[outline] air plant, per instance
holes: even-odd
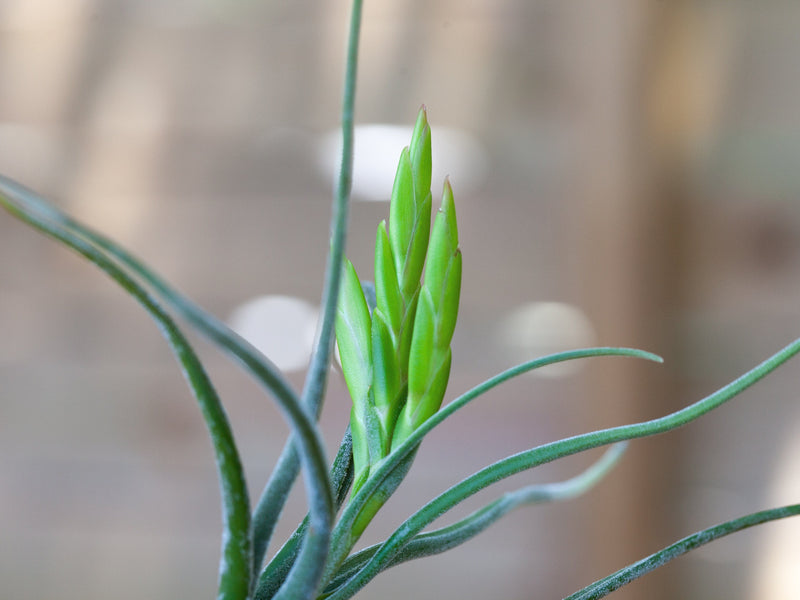
[[[541,445],[497,461],[464,479],[414,512],[385,541],[353,553],[357,540],[407,474],[420,444],[444,420],[494,387],[525,372],[559,362],[605,356],[631,357],[660,362],[660,357],[638,349],[603,347],[574,350],[538,358],[511,368],[444,404],[452,358],[450,344],[457,318],[461,279],[461,263],[454,195],[449,181],[444,181],[441,201],[431,229],[431,132],[424,109],[420,111],[409,146],[401,151],[387,222],[377,225],[373,284],[361,280],[344,254],[353,151],[353,109],[362,0],[354,0],[345,81],[342,166],[334,202],[331,245],[324,284],[321,332],[302,391],[297,393],[271,361],[219,320],[187,299],[124,248],[65,214],[26,187],[0,176],[0,202],[11,214],[87,258],[117,282],[152,316],[172,348],[205,420],[214,450],[220,483],[224,526],[218,587],[218,599],[342,600],[353,596],[382,571],[406,561],[441,553],[468,541],[514,508],[528,504],[565,500],[581,494],[600,481],[623,454],[627,441],[672,430],[714,410],[800,352],[799,339],[723,388],[688,407],[658,419],[593,432]],[[293,430],[256,507],[251,509],[239,453],[223,407],[202,364],[176,322],[177,315],[240,364],[275,399]],[[586,471],[566,481],[525,487],[506,493],[470,515],[446,527],[425,531],[435,520],[477,492],[509,476],[578,452],[609,445],[607,452]],[[748,515],[698,532],[571,595],[570,600],[599,598],[679,555],[719,537],[760,523],[799,514],[797,504]],[[352,400],[351,423],[330,469],[316,420],[321,408],[335,332],[344,377]],[[266,550],[291,487],[302,468],[305,475],[308,515],[275,555],[265,562]]]

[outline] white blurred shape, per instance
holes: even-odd
[[[355,127],[355,139],[352,194],[358,199],[373,201],[389,201],[398,162],[402,149],[410,144],[413,127],[378,124],[372,124]],[[444,177],[449,175],[456,195],[474,188],[480,184],[486,173],[487,156],[480,143],[471,135],[461,130],[437,127],[432,127],[432,193],[435,207],[443,185]],[[318,163],[324,174],[334,180],[338,177],[341,158],[341,131],[325,135],[319,146]]]
[[[235,331],[263,353],[283,371],[295,371],[305,369],[308,364],[314,341],[318,315],[317,309],[303,300],[292,297],[274,295],[256,298],[235,309],[229,320],[229,324]]]
[[[37,30],[74,25],[88,18],[93,8],[91,0],[60,0],[56,2],[49,0],[7,0],[2,7],[3,15],[3,30]]]
[[[587,316],[578,308],[570,304],[559,302],[536,302],[523,305],[517,308],[502,321],[499,332],[501,344],[511,354],[514,361],[521,362],[558,352],[592,346],[597,336]],[[582,365],[581,361],[566,361],[535,370],[531,373],[545,377],[563,377],[578,372]]]
[[[793,517],[766,526],[759,530],[761,537],[755,555],[757,557],[753,579],[753,587],[749,597],[755,599],[767,598],[771,600],[797,600],[800,587],[800,518]],[[800,427],[796,427],[795,431],[787,437],[774,473],[774,482],[764,503],[765,507],[774,507],[797,502],[800,494]]]

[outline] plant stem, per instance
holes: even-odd
[[[362,0],[353,0],[351,7],[351,16],[346,63],[342,111],[342,160],[332,213],[330,250],[327,261],[322,303],[322,316],[320,336],[312,358],[300,402],[310,415],[317,415],[324,397],[332,352],[336,312],[345,250],[353,165],[354,143],[354,112],[362,7]],[[286,580],[275,596],[275,600],[296,600],[300,598],[313,598],[321,580],[327,560],[333,519],[333,500],[329,485],[328,494],[323,497],[315,497],[309,508],[309,528],[301,551]]]

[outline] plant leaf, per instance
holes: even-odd
[[[393,449],[389,456],[373,468],[370,478],[357,493],[353,495],[344,510],[332,534],[331,551],[328,570],[323,580],[328,582],[333,575],[335,568],[343,562],[355,542],[351,536],[354,523],[386,478],[392,475],[393,471],[400,466],[408,455],[416,450],[425,435],[447,418],[473,400],[502,383],[531,370],[552,364],[576,359],[603,356],[626,356],[661,362],[661,358],[653,354],[640,350],[624,348],[604,348],[600,347],[559,353],[539,358],[516,366],[482,383],[442,408],[423,423],[398,447]]]
[[[218,593],[218,600],[243,600],[248,597],[251,578],[251,545],[250,516],[248,494],[241,463],[233,435],[223,407],[199,359],[179,328],[153,297],[102,250],[75,231],[61,223],[51,220],[47,212],[37,211],[26,199],[32,197],[32,192],[3,177],[0,181],[0,202],[10,213],[80,254],[100,268],[142,305],[155,321],[168,342],[199,405],[212,441],[220,484],[223,509],[223,544]]]
[[[342,109],[342,159],[331,219],[331,246],[327,261],[321,312],[322,316],[320,334],[307,374],[302,395],[302,403],[314,415],[321,405],[325,390],[330,364],[345,248],[354,156],[354,104],[362,12],[362,0],[352,0],[351,8]],[[332,518],[332,501],[329,487],[328,497],[316,496],[314,505],[310,507],[310,529],[298,558],[276,596],[274,600],[295,600],[313,597],[323,576],[328,555]]]
[[[492,464],[468,477],[431,501],[409,518],[393,533],[369,562],[363,567],[360,577],[368,580],[390,563],[415,535],[434,520],[467,498],[489,485],[512,475],[548,462],[592,448],[616,442],[648,436],[672,430],[696,419],[731,399],[788,360],[800,351],[800,338],[756,367],[709,396],[681,410],[654,420],[597,431],[557,441],[524,451]],[[440,411],[416,430],[390,457],[403,457],[405,451],[414,450],[428,430],[426,426],[444,411]],[[348,598],[361,588],[348,582],[331,598]],[[368,483],[380,483],[383,472],[376,468]],[[365,495],[370,492],[371,486],[365,485],[361,492]],[[344,514],[336,528],[337,530],[345,519]],[[335,530],[332,544],[337,540]]]
[[[600,459],[579,475],[565,481],[548,484],[531,485],[506,494],[465,518],[449,526],[425,533],[418,534],[397,556],[386,568],[389,568],[410,560],[427,557],[447,551],[471,539],[514,509],[525,505],[569,500],[585,493],[600,481],[617,462],[623,454],[627,444],[623,442],[614,445],[606,451]],[[332,594],[340,586],[357,574],[360,569],[371,559],[382,545],[377,543],[353,555],[346,560],[326,589],[326,595]]]
[[[595,600],[603,597],[647,573],[690,551],[724,536],[767,522],[800,514],[800,503],[753,513],[692,534],[667,547],[600,580],[569,596],[564,600]]]
[[[297,558],[300,548],[308,527],[309,519],[307,515],[301,523],[269,563],[261,572],[254,590],[254,600],[266,600],[272,597],[279,589]],[[337,510],[341,507],[345,500],[353,480],[352,439],[350,428],[348,426],[335,458],[330,473],[330,477],[335,495]]]
[[[5,196],[6,208],[12,212],[20,211],[40,219],[45,219],[82,238],[117,261],[119,265],[148,285],[174,310],[222,350],[237,359],[238,363],[272,394],[290,422],[299,416],[300,400],[278,369],[260,352],[221,321],[195,304],[171,286],[119,244],[73,219],[38,195],[10,179],[0,176],[0,193]],[[261,563],[278,516],[300,467],[300,459],[296,451],[297,437],[293,434],[286,446],[254,512],[253,519],[253,544],[254,566]],[[313,414],[318,414],[320,403],[308,407]],[[314,444],[321,449],[323,443],[319,439]],[[10,207],[10,202],[15,202],[15,208]]]

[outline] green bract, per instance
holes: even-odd
[[[351,425],[353,440],[353,455],[355,475],[355,484],[359,485],[367,476],[371,460],[368,440],[374,432],[370,432],[368,424],[375,420],[371,414],[374,409],[372,398],[372,382],[373,374],[372,361],[371,320],[366,300],[359,279],[351,262],[347,259],[343,269],[342,284],[336,319],[336,335],[342,369],[352,400]]]

